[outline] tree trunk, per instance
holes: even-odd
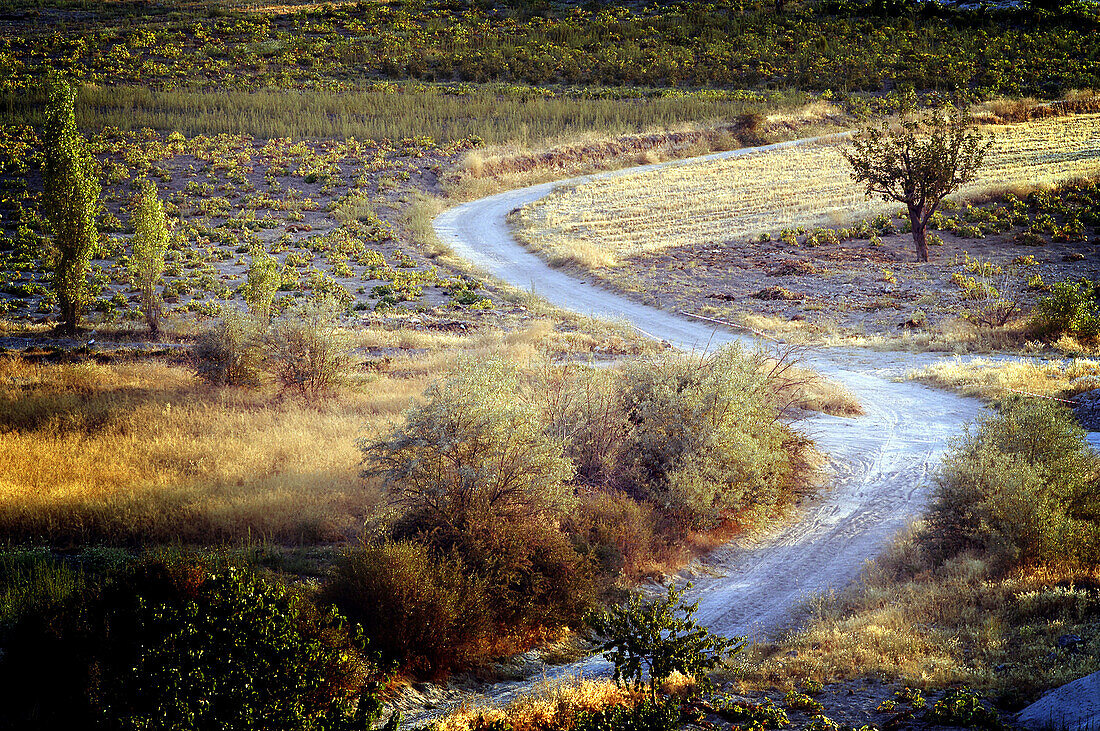
[[[927,224],[924,215],[923,206],[915,205],[909,205],[908,209],[913,238],[920,261],[925,262],[929,262],[929,256],[926,230]]]

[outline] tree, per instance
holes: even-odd
[[[52,248],[50,255],[52,278],[61,310],[62,331],[70,335],[75,333],[88,298],[87,269],[99,242],[94,220],[99,210],[100,185],[93,172],[93,162],[86,149],[84,139],[76,129],[74,111],[75,93],[70,85],[55,79],[50,82],[44,129],[45,154],[43,207],[52,235]]]
[[[693,677],[704,689],[711,686],[706,675],[725,659],[739,653],[744,645],[744,637],[727,638],[713,634],[696,623],[693,616],[699,603],[684,604],[681,597],[690,584],[681,590],[671,585],[666,596],[645,603],[638,594],[632,595],[627,604],[591,613],[587,619],[590,628],[601,640],[601,650],[615,666],[614,679],[616,683],[628,682],[636,688],[642,687],[644,676],[648,674],[651,699],[656,700],[656,689],[675,671]]]
[[[150,331],[154,338],[159,335],[163,304],[156,287],[161,281],[165,265],[165,259],[169,243],[169,236],[165,213],[154,183],[147,181],[137,199],[131,218],[135,234],[132,240],[131,273],[140,291],[142,307]]]
[[[852,177],[856,182],[865,183],[867,196],[878,195],[888,201],[896,201],[906,204],[918,255],[922,261],[929,261],[926,232],[929,221],[945,197],[973,179],[991,143],[981,133],[971,129],[969,116],[965,109],[949,106],[918,119],[909,119],[892,128],[886,121],[879,127],[869,127],[862,130],[842,153],[853,169]]]
[[[260,317],[269,318],[271,314],[274,297],[281,284],[281,277],[278,270],[278,260],[265,252],[259,247],[255,247],[251,253],[251,260],[248,271],[246,283],[242,289],[242,293],[251,313]]]

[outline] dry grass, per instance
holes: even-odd
[[[899,205],[865,198],[864,189],[852,182],[848,165],[839,152],[840,139],[722,159],[656,169],[627,176],[601,179],[568,186],[520,211],[517,230],[527,244],[553,262],[592,268],[617,266],[632,255],[684,246],[705,247],[799,226],[833,226],[897,209]],[[995,142],[978,179],[957,195],[962,197],[1011,189],[1051,186],[1100,172],[1095,140],[1100,131],[1100,113],[987,127]]]
[[[1065,398],[1100,387],[1100,361],[1079,359],[1067,361],[1005,360],[972,359],[966,361],[955,359],[908,372],[905,378],[993,401],[1020,392],[1042,396]]]
[[[704,122],[652,128],[642,133],[611,137],[599,132],[578,132],[545,141],[538,145],[506,144],[471,151],[462,159],[458,178],[449,184],[448,195],[455,200],[471,200],[503,191],[576,176],[691,157],[758,144],[762,141],[785,140],[834,132],[842,129],[845,119],[838,109],[824,102],[815,102],[768,115],[757,127],[755,121],[716,124]]]
[[[472,728],[484,728],[486,724],[498,721],[507,722],[514,731],[535,731],[548,728],[571,728],[578,714],[595,711],[611,706],[632,706],[640,702],[642,696],[629,690],[617,687],[609,681],[571,678],[541,684],[531,692],[503,708],[472,706],[465,707],[439,720],[437,731],[468,731]]]
[[[34,365],[10,358],[0,361],[0,528],[7,538],[56,542],[99,540],[122,542],[139,540],[212,542],[265,538],[289,542],[333,540],[353,532],[373,510],[379,498],[378,487],[359,480],[360,453],[355,440],[397,416],[423,390],[424,380],[375,376],[336,399],[314,406],[272,399],[269,394],[237,389],[213,389],[198,381],[188,368],[154,363],[109,366],[96,364]]]
[[[914,686],[931,687],[959,684],[1001,693],[1008,702],[1027,701],[1042,691],[1098,670],[1100,663],[1087,647],[1076,654],[1057,649],[1057,637],[1071,632],[1090,637],[1087,630],[1100,614],[1100,600],[1094,588],[1100,581],[1100,571],[1075,572],[1052,569],[1026,569],[1002,578],[993,578],[982,561],[962,556],[933,571],[921,566],[910,538],[899,541],[892,552],[867,568],[861,582],[840,595],[819,597],[809,604],[805,628],[779,643],[758,645],[732,673],[747,684],[793,684],[804,678],[834,680],[864,677],[894,677]]]

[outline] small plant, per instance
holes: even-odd
[[[823,690],[823,683],[820,681],[808,678],[802,680],[802,688],[805,693],[812,696],[821,693]]]
[[[636,688],[642,688],[644,678],[648,675],[650,696],[655,702],[657,688],[674,672],[680,672],[695,679],[705,691],[713,686],[706,674],[727,659],[740,652],[744,645],[744,637],[726,638],[713,634],[696,623],[693,616],[699,603],[686,604],[681,601],[685,588],[670,587],[665,596],[646,603],[637,593],[624,605],[590,613],[586,619],[595,636],[601,640],[601,651],[615,665],[614,680],[621,684],[628,683]]]
[[[982,704],[980,697],[972,690],[968,688],[950,690],[941,700],[937,701],[924,717],[926,721],[941,725],[980,729],[988,731],[1000,731],[1004,726],[997,714]]]
[[[807,694],[794,690],[789,690],[785,696],[784,701],[789,709],[794,710],[798,710],[818,714],[824,711],[822,704]]]
[[[148,182],[142,189],[131,217],[134,234],[131,244],[132,248],[130,267],[135,283],[140,290],[142,310],[151,334],[155,337],[159,334],[163,305],[161,297],[156,291],[156,285],[162,281],[169,241],[169,234],[163,206],[154,183]]]
[[[892,699],[884,699],[878,706],[876,710],[880,712],[891,712],[895,711],[897,706],[897,702]]]
[[[717,704],[717,712],[723,719],[741,727],[754,726],[760,728],[777,729],[790,724],[789,718],[784,710],[776,706],[769,700],[762,704],[756,704],[727,701],[722,701]]]
[[[814,715],[803,731],[839,731],[840,727],[835,721],[822,714]]]
[[[235,311],[227,314],[214,327],[198,337],[195,350],[196,370],[201,377],[215,385],[255,385],[260,382],[262,370],[262,357],[258,340],[259,332],[254,321]]]
[[[647,698],[634,706],[613,705],[595,712],[583,712],[577,715],[572,727],[573,731],[672,731],[680,726],[681,716],[678,704],[667,701],[658,701]]]
[[[243,297],[252,314],[260,317],[267,318],[272,314],[272,306],[274,298],[282,283],[279,271],[278,260],[273,256],[267,254],[258,247],[254,247],[251,252],[251,260],[249,265],[246,284],[242,287]]]
[[[919,709],[923,708],[927,705],[927,701],[922,695],[920,690],[908,687],[906,687],[895,692],[895,697],[898,702],[905,703],[914,709]]]
[[[350,343],[344,333],[339,330],[336,317],[337,305],[324,301],[314,301],[290,311],[273,324],[264,339],[266,363],[277,383],[286,391],[292,391],[308,398],[315,398],[331,392],[345,380],[351,368],[351,354]]]

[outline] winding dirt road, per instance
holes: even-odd
[[[700,600],[699,616],[713,631],[726,635],[759,635],[784,623],[801,600],[814,593],[843,586],[857,576],[866,561],[880,553],[891,539],[923,510],[929,496],[930,477],[952,437],[979,412],[979,402],[912,383],[892,380],[908,369],[928,364],[939,356],[873,352],[855,349],[830,349],[810,353],[802,363],[846,385],[861,401],[866,414],[855,419],[816,415],[798,425],[827,453],[836,478],[831,487],[805,507],[798,520],[777,532],[731,543],[692,564],[684,572],[694,583],[691,598]],[[626,322],[650,336],[684,349],[705,350],[731,341],[752,342],[745,337],[624,298],[551,267],[516,242],[505,219],[510,211],[550,193],[556,182],[512,191],[460,205],[441,214],[434,223],[439,238],[456,252],[490,274],[517,287],[530,290],[558,306],[589,315]],[[579,663],[545,670],[545,677],[608,673],[607,662],[593,658]],[[528,687],[527,682],[496,685],[483,696],[494,702],[507,701]],[[722,156],[750,154],[769,146],[724,153],[672,164],[692,164]],[[643,167],[607,174],[628,175]]]

